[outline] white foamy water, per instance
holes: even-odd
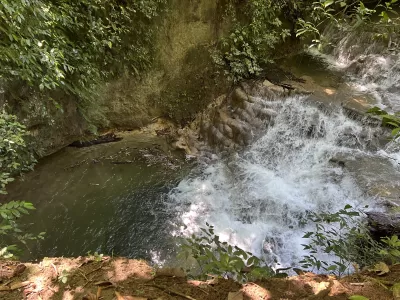
[[[349,119],[340,111],[326,113],[298,98],[291,98],[284,101],[276,101],[268,104],[275,106],[278,114],[273,126],[266,128],[261,137],[243,152],[235,154],[228,158],[205,164],[184,180],[169,194],[173,209],[179,212],[180,219],[177,224],[185,236],[196,232],[208,222],[213,225],[221,239],[264,257],[269,261],[275,258],[281,265],[286,266],[297,263],[304,254],[301,244],[306,243],[302,237],[308,228],[298,222],[306,212],[337,211],[349,203],[355,207],[371,203],[372,199],[365,196],[347,172],[329,160],[339,154],[354,155],[368,150],[359,137],[361,133],[368,138],[374,129],[364,128],[355,121]]]
[[[326,30],[326,35],[332,37],[336,45],[328,55],[321,55],[335,68],[346,71],[349,76],[349,80],[348,84],[354,88],[357,92],[371,94],[377,102],[377,106],[392,112],[400,111],[400,54],[395,51],[388,49],[386,44],[379,40],[370,32],[354,32],[350,31],[342,33],[335,32],[331,27]]]

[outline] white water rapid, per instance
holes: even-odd
[[[376,101],[375,105],[391,112],[396,112],[400,111],[400,54],[396,48],[392,48],[375,37],[373,33],[365,31],[359,32],[346,31],[342,33],[332,28],[328,27],[324,35],[331,37],[330,39],[335,46],[328,55],[323,55],[332,66],[347,73],[349,79],[347,84],[353,87],[358,92],[372,95]]]
[[[357,207],[372,203],[372,199],[365,196],[349,173],[344,169],[329,160],[338,155],[368,155],[368,142],[372,137],[374,129],[364,126],[349,118],[339,109],[328,112],[299,98],[295,97],[287,99],[268,102],[278,113],[273,125],[265,129],[260,137],[244,151],[223,159],[215,157],[214,161],[205,163],[179,184],[169,195],[174,210],[179,212],[180,219],[177,224],[184,235],[195,233],[208,222],[216,227],[216,232],[222,239],[268,259],[276,259],[281,267],[298,263],[304,253],[301,245],[305,242],[302,237],[307,229],[298,222],[307,211],[336,211],[348,204]]]

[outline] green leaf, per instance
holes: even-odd
[[[24,202],[23,205],[26,209],[33,210],[35,210],[35,208],[32,203],[28,202]]]
[[[389,252],[392,256],[399,257],[400,259],[400,250],[396,249],[392,250],[389,251]]]
[[[398,136],[400,132],[400,128],[396,128],[392,130],[391,134],[392,136],[397,137]]]
[[[333,4],[334,2],[334,0],[326,0],[323,4],[324,7],[326,8]]]
[[[369,113],[379,115],[387,115],[387,112],[378,107],[374,107],[372,108],[368,110],[367,109],[367,113]]]
[[[21,215],[18,210],[14,209],[13,208],[12,213],[13,215],[18,218],[22,216]]]
[[[337,265],[332,265],[325,270],[329,271],[336,271],[337,269]]]
[[[380,250],[379,254],[382,255],[388,255],[389,253],[387,250],[383,249],[381,250]]]
[[[308,238],[314,234],[313,232],[309,232],[305,234],[302,238]]]
[[[348,212],[347,215],[352,216],[359,216],[360,215],[359,212]]]

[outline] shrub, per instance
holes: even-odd
[[[296,35],[299,37],[306,37],[312,39],[311,47],[315,46],[321,49],[324,44],[329,42],[323,33],[323,28],[329,24],[335,25],[339,30],[343,31],[356,30],[362,28],[363,32],[368,31],[374,33],[375,37],[383,40],[387,42],[390,48],[393,42],[392,38],[394,33],[398,33],[400,28],[400,19],[395,9],[398,4],[398,0],[384,1],[383,3],[380,1],[367,2],[361,1],[325,0],[321,0],[313,3],[304,15],[304,17],[299,19],[297,25],[297,31]]]
[[[187,258],[191,256],[196,260],[200,269],[200,278],[205,279],[210,275],[221,276],[225,278],[232,278],[242,282],[244,281],[267,278],[277,274],[259,258],[250,253],[245,251],[239,247],[230,245],[226,242],[221,242],[218,235],[215,236],[214,227],[206,223],[207,228],[200,228],[203,234],[199,235],[192,235],[192,237],[184,239],[181,248],[180,256]]]
[[[262,70],[262,66],[272,61],[271,56],[271,52],[279,42],[283,40],[290,35],[290,30],[283,27],[279,17],[285,4],[278,1],[266,0],[248,0],[244,6],[240,5],[239,1],[230,0],[226,6],[226,10],[225,14],[231,21],[233,25],[231,32],[228,36],[221,39],[218,49],[213,52],[212,55],[215,63],[222,68],[230,80],[237,82],[243,79],[259,75]]]
[[[152,60],[154,26],[150,26],[152,21],[160,12],[166,0],[129,1],[111,0],[112,1],[98,0],[68,1],[64,0],[1,0],[0,5],[0,34],[1,38],[0,49],[0,76],[6,83],[10,81],[24,82],[41,90],[51,90],[57,88],[77,96],[82,100],[89,99],[94,92],[94,86],[100,81],[121,73],[128,72],[137,75],[151,64]]]

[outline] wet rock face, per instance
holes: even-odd
[[[227,19],[222,17],[223,1],[207,0],[172,0],[168,1],[167,10],[157,22],[148,26],[156,26],[153,41],[155,50],[150,60],[154,61],[152,67],[136,76],[126,74],[118,78],[99,84],[96,88],[95,101],[82,104],[78,98],[58,92],[51,92],[50,96],[35,92],[29,87],[16,83],[17,87],[7,88],[11,95],[4,95],[3,89],[0,85],[0,110],[7,100],[10,113],[17,115],[20,121],[26,126],[32,137],[31,147],[38,157],[50,155],[77,140],[93,136],[97,129],[102,132],[110,129],[117,130],[129,130],[142,128],[152,123],[154,118],[167,116],[179,124],[185,124],[193,119],[192,116],[203,110],[217,96],[227,91],[229,86],[223,74],[217,76],[216,67],[209,52],[208,45],[214,44],[220,37],[230,31]]]
[[[230,95],[226,97],[219,107],[216,107],[211,115],[205,115],[201,122],[200,137],[209,145],[220,150],[227,151],[249,145],[257,135],[258,130],[266,127],[276,114],[275,111],[267,107],[265,103],[250,95],[242,88],[238,86]]]
[[[221,96],[208,106],[206,110],[197,116],[193,123],[180,131],[178,141],[174,144],[178,148],[184,149],[187,153],[196,155],[203,150],[209,147],[228,153],[233,150],[239,149],[248,145],[256,138],[261,130],[273,123],[277,113],[265,100],[272,101],[281,97],[288,96],[292,91],[266,81],[258,81],[254,82],[246,82],[235,88],[230,94]]]
[[[80,113],[76,99],[59,91],[53,91],[48,94],[49,99],[57,99],[53,101],[48,100],[44,101],[39,96],[31,87],[21,86],[15,85],[8,88],[5,94],[0,94],[0,109],[5,108],[8,113],[16,115],[18,119],[26,128],[29,133],[27,140],[30,148],[37,157],[41,157],[49,155],[67,146],[81,137],[86,134],[90,134],[89,126],[81,113]],[[13,97],[12,93],[13,93],[19,97]]]
[[[343,168],[354,176],[354,178],[365,194],[371,197],[375,197],[383,206],[390,207],[396,207],[400,206],[400,175],[397,168],[393,166],[394,162],[384,157],[378,155],[372,154],[368,156],[357,155],[359,156],[339,154],[337,156],[330,159],[330,162]]]

